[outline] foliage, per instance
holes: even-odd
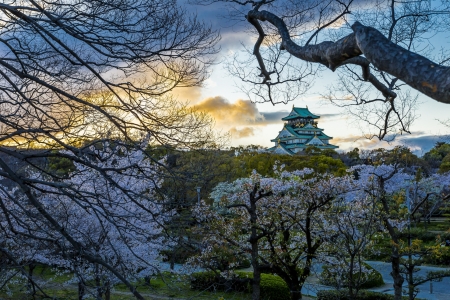
[[[441,142],[439,142],[435,144],[435,145],[430,151],[424,154],[423,159],[429,163],[433,168],[437,168],[440,167],[441,163],[442,163],[444,158],[450,153],[450,144]]]
[[[366,263],[361,263],[361,270],[357,267],[353,275],[355,281],[360,283],[359,287],[362,288],[367,289],[384,285],[384,282],[381,274],[376,270]],[[347,277],[343,278],[337,278],[337,276],[347,276],[347,273],[342,274],[332,266],[323,265],[322,269],[322,273],[320,275],[320,279],[323,284],[331,286],[340,288],[344,287],[348,287],[349,281]]]
[[[191,274],[190,285],[191,283],[191,288],[197,290],[213,290],[217,289],[219,278],[220,280],[220,275],[213,271],[204,271],[202,272],[198,272]]]
[[[305,168],[312,169],[318,173],[330,173],[336,175],[344,175],[347,168],[342,161],[320,152],[314,155],[293,155],[293,156],[277,154],[265,153],[243,152],[235,158],[236,173],[236,178],[248,177],[253,170],[262,175],[272,177],[275,175],[273,165],[284,165],[285,171],[290,171],[301,170]]]
[[[392,149],[378,148],[378,149],[362,151],[364,152],[360,155],[365,161],[366,164],[370,164],[375,166],[388,165],[394,165],[398,167],[403,169],[403,172],[411,173],[415,172],[416,169],[421,168],[427,175],[431,175],[432,173],[428,164],[429,163],[419,157],[410,151],[412,150],[404,146],[397,146]]]
[[[316,173],[309,169],[290,172],[275,168],[276,178],[265,178],[256,173],[247,178],[239,179],[231,183],[220,183],[210,195],[214,202],[212,208],[204,205],[196,208],[195,215],[201,224],[197,229],[203,235],[202,254],[191,259],[190,263],[206,268],[216,268],[221,265],[217,258],[224,252],[220,249],[228,248],[237,256],[247,253],[251,254],[254,273],[259,266],[281,277],[288,285],[291,292],[300,296],[300,291],[310,272],[313,259],[318,259],[320,251],[324,246],[335,238],[336,233],[332,225],[334,216],[330,213],[333,201],[355,187],[351,176],[336,177],[329,174]]]
[[[198,249],[196,249],[188,247],[181,247],[177,245],[170,248],[171,249],[161,250],[160,253],[161,257],[164,262],[172,262],[176,264],[184,264],[188,259],[190,257],[194,255],[198,254]]]
[[[329,173],[340,176],[345,175],[347,167],[342,161],[324,154],[316,155],[296,155],[292,156],[260,152],[251,149],[235,148],[228,150],[208,149],[210,150],[179,151],[155,147],[146,151],[156,159],[160,159],[166,156],[168,161],[170,172],[163,183],[162,188],[174,202],[182,206],[189,206],[197,202],[197,196],[196,187],[201,187],[200,193],[203,199],[208,200],[206,196],[212,192],[213,188],[222,182],[231,182],[239,178],[244,178],[250,176],[254,170],[263,176],[271,177],[275,176],[274,169],[275,164],[279,166],[283,165],[285,170],[289,171],[300,170],[306,168],[314,169],[318,173]]]
[[[68,158],[64,157],[59,157],[55,156],[57,157],[50,157],[49,160],[48,165],[50,173],[51,172],[53,172],[58,176],[66,177],[68,174],[76,170],[76,168],[73,162],[73,161]]]
[[[444,266],[449,266],[450,264],[450,248],[449,246],[445,246],[445,239],[444,241],[440,241],[433,246],[431,246],[427,249],[430,251],[430,254],[424,257],[423,258],[423,262],[428,264]]]
[[[261,276],[261,300],[275,300],[273,299],[282,300],[289,300],[291,299],[290,295],[290,291],[285,281],[278,276],[263,273]]]
[[[239,292],[245,291],[246,292],[251,292],[251,281],[253,277],[253,273],[249,272],[243,272],[239,271],[230,275],[228,278],[224,277],[220,274],[213,271],[203,272],[193,273],[191,276],[191,288],[198,290],[224,290],[230,292],[234,291]],[[278,276],[267,274],[261,274],[261,300],[271,300],[275,299],[280,300],[291,300],[289,289],[285,282]]]
[[[450,232],[446,232],[438,233],[427,230],[423,228],[411,228],[409,233],[408,230],[406,230],[399,233],[399,237],[405,240],[410,236],[413,239],[417,239],[423,241],[424,243],[435,242],[436,242],[437,238],[438,238],[445,241],[445,240],[450,239]]]
[[[445,173],[450,171],[450,151],[442,160],[440,165],[439,168],[439,173]],[[450,144],[449,147],[450,149]]]

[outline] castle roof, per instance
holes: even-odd
[[[307,107],[305,108],[293,107],[291,113],[287,116],[281,119],[284,121],[290,120],[298,118],[308,118],[317,119],[321,117],[316,115],[315,115],[310,112]]]
[[[316,133],[320,139],[331,139],[333,138],[329,136],[324,133],[322,129],[311,126],[312,127],[294,128],[289,125],[285,124],[282,131],[280,131],[279,135],[274,139],[270,140],[272,141],[276,141],[279,137],[281,140],[293,139],[291,138],[297,138],[310,139],[312,134],[314,134],[312,132]],[[284,134],[280,134],[285,130],[291,134],[291,136]],[[308,131],[312,133],[307,133]]]

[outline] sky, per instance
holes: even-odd
[[[178,89],[174,92],[178,99],[185,101],[201,110],[209,113],[214,117],[216,129],[223,133],[229,133],[231,137],[229,145],[233,146],[248,145],[252,144],[267,147],[274,146],[272,141],[283,128],[283,122],[281,118],[289,114],[293,106],[300,107],[307,107],[312,113],[320,116],[318,127],[324,129],[324,133],[334,138],[329,142],[338,146],[340,151],[348,151],[357,147],[361,149],[391,148],[398,145],[408,146],[416,155],[422,155],[428,151],[439,141],[445,141],[450,129],[441,123],[449,119],[449,106],[438,102],[419,93],[416,109],[416,119],[410,128],[411,134],[398,135],[392,142],[380,141],[376,138],[369,140],[362,136],[368,131],[367,124],[355,121],[351,116],[341,109],[328,103],[320,95],[329,88],[339,75],[329,70],[322,70],[307,93],[303,94],[287,104],[255,103],[250,102],[247,96],[238,87],[238,79],[231,76],[226,69],[226,59],[241,50],[244,45],[251,46],[254,38],[243,30],[241,23],[234,22],[223,15],[223,6],[217,4],[210,6],[190,6],[189,10],[196,11],[200,18],[207,22],[211,23],[213,28],[219,29],[222,37],[220,44],[220,50],[217,60],[217,64],[212,67],[210,77],[202,87]],[[431,41],[449,49],[448,39],[440,35],[435,37]]]

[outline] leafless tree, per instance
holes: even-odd
[[[248,61],[242,59],[237,63],[231,63],[231,73],[243,79],[243,90],[251,94],[254,101],[286,102],[303,93],[310,83],[315,72],[325,68],[339,72],[340,82],[332,88],[333,92],[324,93],[327,98],[340,106],[348,108],[353,116],[366,121],[373,126],[367,137],[388,138],[390,134],[409,133],[410,124],[416,117],[414,111],[418,97],[403,86],[408,86],[442,103],[450,103],[449,86],[448,51],[435,49],[429,41],[431,37],[446,30],[450,8],[446,1],[408,1],[386,0],[365,1],[351,0],[303,1],[279,0],[196,0],[201,3],[230,2],[242,7],[234,11],[243,12],[255,37],[254,48],[248,50]],[[432,56],[435,51],[441,55]]]
[[[97,157],[94,149],[100,145],[99,140],[116,140],[117,144],[132,150],[147,146],[139,143],[145,135],[155,144],[186,148],[203,147],[212,141],[211,120],[208,116],[193,111],[172,97],[171,92],[174,88],[200,85],[208,77],[208,68],[213,62],[218,35],[175,1],[112,0],[74,1],[8,0],[0,3],[0,144],[0,175],[5,186],[15,187],[35,213],[63,239],[62,244],[69,245],[88,262],[101,265],[123,280],[137,298],[143,299],[133,286],[115,269],[99,256],[92,255],[77,241],[39,200],[35,193],[46,190],[43,186],[61,190],[60,195],[67,195],[67,187],[60,183],[64,176],[49,170],[47,164],[50,159],[62,159],[93,169],[113,185],[120,186],[108,172],[122,173],[128,169],[138,167],[134,162],[115,170],[96,166],[92,158],[100,160],[108,158]],[[14,232],[18,216],[5,207],[5,198],[1,198],[1,240],[7,244],[8,238],[5,232]],[[89,200],[74,202],[83,209],[88,209]],[[123,192],[133,201],[133,193],[122,187]],[[27,239],[39,238],[31,233],[27,236],[21,232]],[[83,199],[83,193],[76,193],[76,199]],[[29,174],[39,172],[39,180]]]

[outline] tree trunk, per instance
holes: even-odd
[[[255,269],[254,261],[252,257],[253,271],[252,290],[252,300],[260,300],[260,285],[261,275],[260,271],[258,267]],[[255,263],[258,264],[258,262]]]
[[[394,300],[402,300],[402,287],[404,280],[404,279],[400,272],[400,257],[398,253],[398,249],[394,246],[393,247],[394,249],[391,257],[392,267],[391,277],[392,275],[394,282],[393,288],[394,286]]]
[[[408,271],[408,279],[407,277],[408,285],[408,292],[409,300],[413,300],[415,299],[415,295],[414,290],[415,290],[414,281],[414,266],[410,264],[407,269]],[[411,261],[410,262],[411,264]]]
[[[351,255],[350,258],[350,266],[348,274],[347,273],[348,279],[348,283],[349,295],[352,299],[353,298],[355,297],[354,290],[355,285],[354,278],[353,273],[354,275],[354,267],[355,259],[354,255]],[[361,266],[360,264],[359,273],[360,275],[361,273]]]
[[[150,288],[151,284],[151,276],[149,275],[147,276],[145,276],[144,279],[145,285],[149,286]]]
[[[97,300],[102,300],[103,293],[102,288],[101,279],[99,273],[99,265],[97,264],[95,264],[95,281],[96,285],[97,297],[96,295]]]
[[[33,298],[36,293],[36,290],[35,285],[32,279],[33,275],[33,272],[36,266],[34,263],[30,263],[28,267],[28,290],[32,297],[33,295]]]
[[[85,294],[85,288],[84,284],[81,279],[78,283],[78,300],[83,300],[83,298]]]
[[[111,292],[110,294],[111,290],[110,282],[108,279],[105,283],[105,300],[110,300]]]
[[[408,259],[407,272],[408,292],[409,298],[410,300],[414,300],[415,296],[414,295],[414,280],[413,276],[415,265],[414,266],[412,261],[411,244],[411,225],[409,220],[408,227]]]
[[[258,245],[258,241],[256,238],[256,230],[253,226],[252,229],[252,233],[250,238],[251,248],[251,263],[253,267],[252,291],[252,300],[260,300],[260,287],[261,273],[258,258],[259,260]],[[256,211],[255,214],[256,216]]]
[[[384,184],[386,179],[382,177],[379,177],[379,186],[382,193],[380,200],[382,204],[385,215],[383,218],[383,222],[390,236],[393,243],[392,247],[391,262],[392,268],[391,275],[394,281],[393,288],[394,286],[394,300],[402,300],[402,286],[404,279],[400,272],[400,263],[399,244],[400,246],[398,235],[395,227],[390,223],[389,216],[391,212],[388,202],[389,202],[385,193],[385,189]],[[391,176],[397,172],[395,171]]]
[[[247,19],[258,31],[260,35],[260,42],[265,34],[257,20],[269,22],[276,27],[282,40],[280,48],[287,51],[293,56],[305,61],[313,62],[322,64],[334,71],[338,67],[348,63],[359,65],[364,69],[363,74],[364,80],[369,81],[382,93],[384,97],[394,99],[397,95],[370,73],[369,63],[378,69],[398,78],[413,88],[442,103],[450,103],[450,68],[431,61],[425,57],[412,52],[390,41],[380,32],[374,28],[355,22],[351,27],[354,32],[335,42],[325,41],[315,45],[300,46],[291,39],[289,30],[283,19],[268,11],[253,9],[247,13]],[[270,80],[271,72],[267,71],[263,63],[259,63],[261,74],[266,80]],[[254,55],[260,55],[257,50]]]
[[[298,280],[296,282],[292,282],[292,281],[288,283],[287,281],[287,283],[290,290],[290,299],[293,300],[298,300],[302,299],[302,292],[301,294],[302,284],[301,286]]]
[[[251,247],[251,261],[253,268],[252,293],[252,300],[260,300],[260,287],[261,273],[259,263],[258,235],[256,227],[257,223],[257,210],[256,203],[259,198],[256,197],[256,193],[258,189],[258,185],[255,184],[253,190],[250,194],[250,208],[248,211],[250,215],[251,233],[249,240]]]

